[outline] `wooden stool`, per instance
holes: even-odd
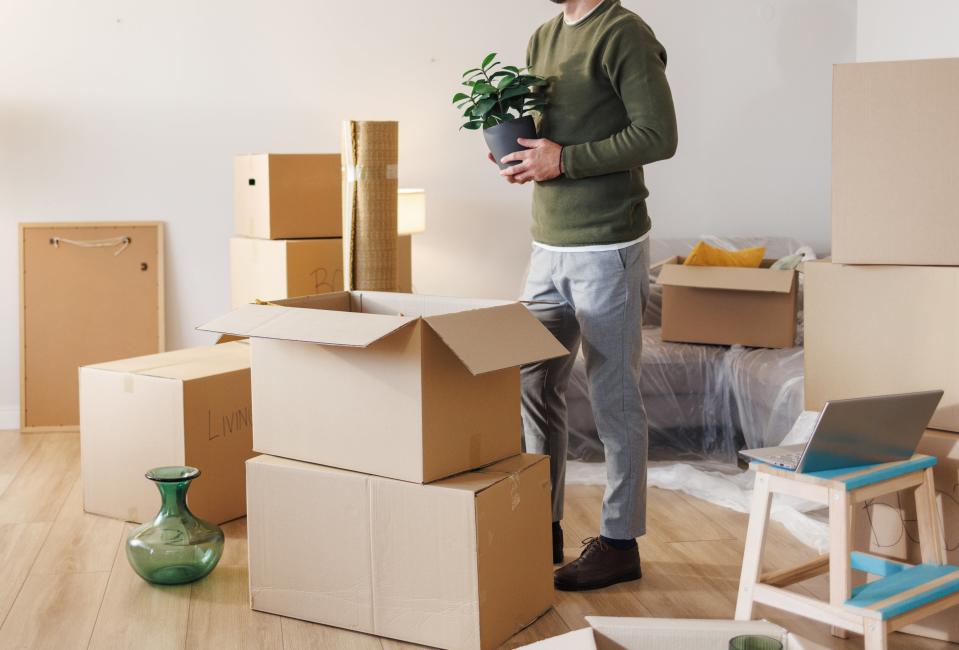
[[[934,457],[916,454],[911,460],[864,467],[802,474],[760,463],[752,463],[756,476],[736,611],[736,620],[751,620],[755,603],[761,603],[831,625],[834,635],[845,638],[847,631],[865,635],[865,650],[886,650],[888,634],[920,619],[959,604],[959,567],[946,565],[946,553],[942,525],[937,508],[932,469],[936,462]],[[829,553],[797,567],[761,574],[761,561],[772,496],[775,492],[829,505]],[[852,509],[855,504],[914,487],[922,562],[915,566],[851,550]],[[782,588],[829,572],[829,603]],[[874,581],[852,588],[852,570],[879,577]]]

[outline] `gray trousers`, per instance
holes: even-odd
[[[568,439],[565,391],[580,345],[583,349],[591,403],[599,437],[605,449],[607,480],[602,509],[601,534],[609,538],[628,539],[645,534],[648,435],[646,414],[639,388],[642,342],[642,317],[649,291],[649,239],[624,249],[598,252],[554,252],[534,246],[523,300],[544,302],[529,304],[530,310],[570,352],[566,357],[530,364],[522,368],[522,415],[527,452],[550,455],[553,521],[561,521],[563,514],[565,471]]]

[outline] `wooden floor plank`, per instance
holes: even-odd
[[[16,648],[69,650],[87,648],[100,605],[110,574],[106,572],[90,573],[69,573],[44,576],[29,576],[20,591],[9,613],[0,629],[0,648]]]
[[[364,634],[289,618],[282,618],[282,628],[283,642],[285,650],[325,650],[331,648],[347,650],[379,650],[383,648],[380,638]]]
[[[23,435],[13,431],[0,431],[0,494],[2,494],[12,481],[16,474],[35,449],[40,438],[36,435]]]
[[[134,572],[127,560],[125,550],[125,535],[134,528],[135,524],[125,524],[120,541],[115,545],[112,569],[90,642],[90,648],[101,650],[127,648],[166,650],[178,650],[185,647],[192,585],[163,586],[147,583]]]
[[[648,496],[647,515],[647,530],[656,531],[661,541],[672,542],[703,541],[735,539],[735,534],[714,523],[712,518],[705,516],[690,503],[681,493],[650,487]]]
[[[15,477],[0,496],[0,523],[10,523],[54,521],[70,490],[79,477],[79,438],[77,434],[51,434],[50,440],[40,440],[17,472]]]
[[[192,649],[223,648],[257,648],[263,650],[279,649],[283,647],[281,617],[254,611],[249,607],[249,585],[246,567],[224,565],[218,567],[207,577],[193,584],[190,607],[186,647]]]
[[[78,573],[102,571],[109,571],[113,568],[116,550],[125,526],[124,522],[100,516],[84,513],[82,503],[82,482],[77,480],[61,509],[31,571],[35,575],[45,575],[59,573]]]
[[[0,525],[0,624],[2,624],[28,575],[49,531],[51,524],[44,522],[5,524]]]

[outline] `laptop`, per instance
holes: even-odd
[[[818,419],[808,443],[739,451],[742,456],[774,466],[805,473],[870,465],[905,460],[911,458],[943,395],[942,389],[904,394],[868,397],[827,402]]]

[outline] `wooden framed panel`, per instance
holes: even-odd
[[[20,312],[21,430],[28,431],[77,430],[79,423],[78,398],[78,368],[84,365],[165,351],[164,311],[163,224],[159,222],[78,222],[74,223],[21,223],[19,229],[20,267]]]

